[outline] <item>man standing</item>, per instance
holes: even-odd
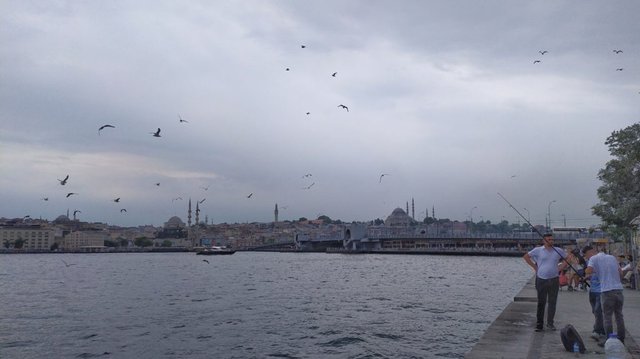
[[[544,315],[545,307],[548,301],[547,316],[547,328],[551,330],[556,330],[554,323],[554,319],[556,308],[556,304],[559,288],[559,271],[564,269],[568,264],[566,260],[567,254],[563,249],[553,246],[554,240],[552,234],[546,232],[543,236],[543,245],[535,248],[524,255],[523,257],[526,263],[533,268],[536,274],[536,279],[535,286],[537,293],[537,321],[535,329],[538,332],[543,330],[544,326]],[[559,265],[562,260],[563,262]]]
[[[603,315],[601,301],[601,285],[597,273],[593,272],[587,276],[590,280],[589,300],[595,320],[593,328],[593,332],[591,336],[593,339],[600,340],[606,339],[603,321]],[[597,252],[592,246],[588,245],[583,248],[583,256],[587,262],[594,257],[604,255],[602,252]]]
[[[622,272],[615,257],[614,256],[602,253],[601,255],[596,255],[590,258],[586,272],[588,274],[595,273],[600,280],[601,290],[601,301],[603,316],[604,327],[607,337],[613,332],[613,323],[612,318],[615,314],[617,332],[617,336],[620,341],[624,342],[626,332],[622,310],[624,301],[621,279]],[[605,341],[600,341],[599,345],[603,346]]]

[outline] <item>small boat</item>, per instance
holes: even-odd
[[[197,251],[195,255],[230,255],[235,253],[235,250],[230,249],[225,247],[215,246],[211,246],[213,247],[206,247]]]

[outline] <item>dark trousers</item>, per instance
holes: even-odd
[[[600,334],[605,335],[603,320],[603,314],[601,302],[601,293],[589,292],[589,301],[595,318],[595,322],[593,328],[593,332]]]
[[[624,341],[626,332],[622,310],[624,302],[623,290],[610,290],[612,291],[602,292],[601,296],[602,304],[604,327],[607,335],[613,333],[613,317],[615,317],[617,332],[617,337],[622,341]]]
[[[557,277],[549,279],[543,279],[536,277],[535,287],[537,291],[537,327],[541,328],[544,323],[544,315],[545,307],[548,303],[547,314],[547,325],[554,325],[554,320],[557,298],[559,290],[559,278]]]

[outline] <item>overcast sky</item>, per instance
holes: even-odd
[[[216,1],[6,1],[0,3],[0,217],[50,218],[78,210],[78,219],[126,226],[144,224],[161,225],[176,214],[186,222],[187,200],[202,201],[200,218],[211,223],[270,222],[277,202],[280,220],[323,215],[344,221],[382,219],[414,198],[416,219],[424,218],[426,210],[440,218],[518,222],[517,214],[496,194],[500,192],[535,224],[544,224],[549,208],[553,225],[584,226],[600,223],[589,208],[597,203],[598,171],[611,158],[604,143],[610,133],[640,121],[640,2],[636,1]],[[161,137],[151,136],[159,127]],[[70,175],[64,187],[59,181]]]

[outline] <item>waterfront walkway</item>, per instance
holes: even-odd
[[[510,359],[525,358],[529,359],[556,358],[575,358],[576,354],[566,351],[560,339],[560,329],[567,324],[571,324],[577,329],[585,344],[587,350],[585,354],[577,354],[583,358],[605,358],[604,348],[598,346],[596,341],[590,337],[592,331],[594,320],[588,300],[588,291],[577,291],[569,292],[566,288],[559,292],[555,319],[556,331],[534,332],[536,317],[536,292],[534,286],[534,278],[532,278],[517,295],[514,299],[491,325],[469,353],[465,355],[465,359],[489,359],[506,358]],[[625,288],[623,311],[627,333],[625,344],[629,352],[626,358],[640,359],[640,306],[640,291]]]

